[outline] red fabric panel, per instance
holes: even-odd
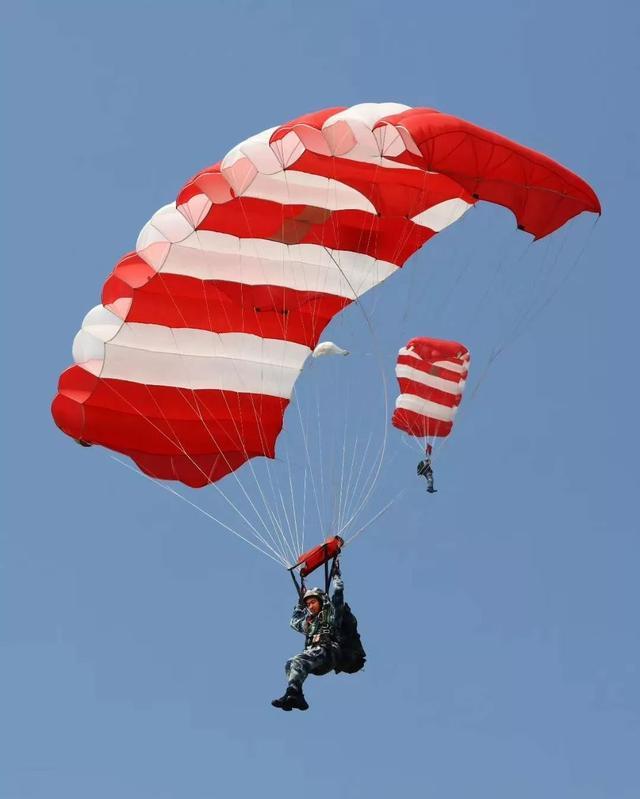
[[[324,213],[324,221],[308,222],[309,206],[295,205],[280,205],[267,200],[251,198],[239,198],[221,205],[214,205],[197,229],[220,232],[244,238],[262,238],[289,243],[310,243],[333,249],[351,250],[400,266],[435,233],[402,217],[387,218],[356,210],[333,211]]]
[[[601,206],[593,189],[577,175],[545,155],[459,118],[428,109],[412,109],[384,120],[392,124],[405,126],[421,152],[420,165],[424,168],[449,176],[477,198],[502,205],[513,212],[520,227],[540,239],[556,230],[573,217],[585,211],[601,213]]]
[[[404,394],[411,394],[420,398],[434,402],[447,407],[455,407],[459,405],[461,400],[461,394],[457,395],[437,389],[409,379],[403,378],[398,378],[400,392]]]
[[[194,278],[160,273],[157,278],[135,292],[132,305],[127,315],[127,321],[152,323],[177,328],[202,329],[220,333],[237,332],[254,334],[267,338],[282,339],[315,347],[323,330],[335,314],[350,304],[350,300],[332,295],[298,291],[278,286],[256,286],[220,281],[205,281]]]
[[[453,426],[451,422],[445,422],[404,409],[396,409],[393,414],[392,421],[393,426],[415,437],[445,437],[449,435]]]
[[[205,471],[222,468],[219,461],[232,462],[237,465],[256,455],[275,457],[275,441],[282,428],[283,416],[289,400],[270,396],[215,390],[191,390],[160,386],[148,386],[127,381],[97,378],[75,365],[61,376],[58,395],[53,401],[52,412],[57,424],[69,435],[75,439],[105,446],[133,457],[140,463],[145,462],[148,474],[152,463],[163,463],[163,474],[168,468],[163,458],[172,457],[175,467],[177,456],[183,457],[186,470],[191,458],[203,456],[208,465]],[[82,385],[93,382],[93,390],[82,392]],[[162,457],[145,461],[144,454]],[[205,459],[215,456],[211,463]]]

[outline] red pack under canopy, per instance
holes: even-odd
[[[321,566],[327,563],[339,555],[344,544],[344,540],[339,536],[334,536],[329,538],[323,543],[309,550],[301,555],[295,565],[291,567],[292,571],[300,566],[300,575],[303,579]]]

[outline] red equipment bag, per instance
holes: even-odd
[[[316,569],[339,555],[344,544],[344,540],[340,536],[335,536],[328,539],[322,544],[315,547],[301,555],[292,570],[300,566],[300,574],[302,578],[306,577]]]

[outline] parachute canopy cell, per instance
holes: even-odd
[[[135,251],[123,256],[104,285],[101,304],[88,313],[73,345],[74,364],[62,374],[52,408],[54,420],[71,438],[128,454],[146,474],[199,487],[214,482],[256,456],[272,457],[296,379],[331,319],[365,292],[395,273],[418,248],[459,218],[481,198],[512,210],[519,227],[540,239],[583,211],[600,212],[597,196],[582,179],[548,157],[453,116],[394,103],[367,104],[319,111],[263,132],[237,145],[218,163],[200,172],[181,189],[176,201],[158,210],[140,232]]]
[[[412,436],[429,438],[448,436],[451,432],[466,382],[470,365],[470,356],[466,346],[456,342],[421,337],[412,339],[407,345],[399,350],[396,366],[396,374],[400,390],[392,420],[394,426]]]

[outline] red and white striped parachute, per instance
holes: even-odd
[[[419,247],[460,217],[480,199],[503,205],[514,213],[519,227],[540,239],[583,211],[600,212],[597,196],[582,179],[545,156],[453,116],[394,103],[368,104],[319,111],[254,136],[232,149],[221,162],[198,173],[179,193],[176,201],[160,209],[142,229],[134,252],[124,255],[103,287],[102,303],[88,313],[72,347],[75,364],[62,374],[51,412],[62,431],[82,443],[99,444],[127,455],[148,475],[199,486],[218,480],[254,456],[272,457],[294,383],[330,319],[358,297],[396,272]]]
[[[392,423],[397,428],[413,436],[426,438],[445,437],[450,434],[468,376],[470,357],[468,349],[460,343],[429,338],[420,337],[411,339],[398,353],[396,371],[400,392],[396,400]]]

